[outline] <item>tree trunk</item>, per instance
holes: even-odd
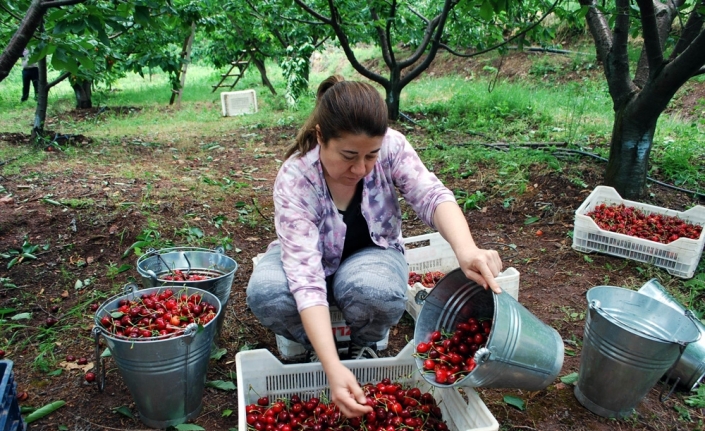
[[[391,68],[390,73],[389,85],[385,87],[386,94],[385,99],[388,111],[388,120],[397,121],[400,115],[400,96],[404,86],[401,81],[401,70],[398,68]]]
[[[88,109],[92,108],[92,80],[84,80],[80,81],[76,80],[76,81],[72,86],[75,94],[76,102],[76,109]]]
[[[388,119],[393,121],[397,121],[400,115],[400,96],[402,88],[400,86],[396,86],[392,85],[392,87],[386,90],[386,95],[385,99],[388,111]]]
[[[179,81],[179,89],[172,88],[172,93],[169,104],[173,105],[176,100],[177,104],[177,107],[180,107],[181,98],[185,82],[187,68],[190,61],[190,56],[196,25],[194,21],[191,25],[191,29],[189,34],[184,40],[181,54],[182,62],[181,70],[177,74],[176,81]]]
[[[609,159],[605,175],[605,184],[614,187],[623,198],[630,200],[638,200],[646,196],[646,182],[649,165],[649,158],[659,114],[645,116],[644,110],[636,110],[630,109],[633,103],[629,103],[615,113],[615,119],[613,127]]]
[[[250,51],[250,60],[255,66],[258,70],[261,76],[262,84],[268,88],[273,95],[277,95],[276,91],[268,78],[264,60],[258,58],[254,52]]]
[[[31,135],[32,141],[37,142],[44,136],[44,127],[48,105],[48,96],[49,88],[47,84],[47,67],[46,56],[38,61],[39,73],[37,99],[37,106],[36,106],[34,122]]]

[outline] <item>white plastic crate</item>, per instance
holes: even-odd
[[[648,263],[667,270],[672,275],[683,278],[692,278],[700,260],[705,242],[705,228],[697,240],[681,238],[668,244],[660,243],[631,236],[612,232],[601,229],[588,214],[598,205],[603,203],[607,205],[622,204],[628,207],[636,208],[646,213],[653,213],[668,216],[675,216],[690,223],[705,226],[705,207],[698,205],[684,212],[680,212],[664,208],[622,199],[614,188],[605,186],[598,186],[593,191],[576,211],[572,247],[576,250],[583,252],[597,252]]]
[[[439,271],[445,274],[458,267],[458,262],[450,245],[438,232],[430,233],[404,239],[405,246],[411,244],[425,242],[429,242],[429,245],[404,250],[406,259],[409,266],[409,270],[421,274],[431,271]],[[520,272],[511,266],[494,278],[504,291],[518,301]],[[406,311],[416,320],[422,307],[414,301],[419,291],[430,292],[431,288],[426,288],[420,283],[416,283],[412,286],[408,286],[407,293]]]
[[[277,348],[282,358],[286,360],[299,360],[304,358],[306,354],[305,348],[299,343],[288,339],[280,335],[276,335]],[[332,322],[332,330],[337,342],[345,342],[350,340],[350,329],[343,319],[343,321]],[[377,343],[377,350],[382,351],[388,348],[389,331],[386,332],[385,338]],[[347,347],[341,347],[339,350],[339,354],[345,354],[347,351]],[[331,315],[335,313],[335,311],[331,311]]]
[[[320,363],[291,364],[285,365],[280,362],[268,351],[263,349],[238,352],[236,359],[238,402],[238,431],[248,431],[245,412],[246,405],[255,403],[259,397],[268,396],[271,400],[281,398],[289,398],[296,393],[304,399],[314,396],[322,398],[322,394],[330,398],[328,381]],[[476,392],[470,387],[462,389],[468,399],[467,403],[457,388],[434,388],[432,393],[439,404],[450,431],[497,431],[500,425]],[[422,377],[417,369],[413,356],[413,342],[410,342],[395,358],[385,358],[361,360],[347,360],[342,363],[352,371],[360,383],[376,383],[386,378],[406,384],[412,384],[425,392],[431,392],[431,385]]]
[[[254,89],[246,90],[231,92],[221,92],[222,116],[232,116],[255,113],[258,111],[256,94]]]

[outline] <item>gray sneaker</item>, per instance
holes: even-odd
[[[320,360],[315,350],[307,350],[305,356],[305,358],[303,362],[309,362],[311,363],[316,362],[320,362]]]
[[[376,350],[370,347],[365,346],[361,346],[351,343],[348,349],[348,355],[349,359],[374,359],[379,358],[378,354]]]

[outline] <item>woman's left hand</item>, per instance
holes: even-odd
[[[458,256],[459,265],[466,277],[481,285],[486,289],[490,288],[496,293],[501,293],[502,289],[495,280],[501,271],[503,266],[499,253],[495,250],[474,248],[470,250],[465,250]]]

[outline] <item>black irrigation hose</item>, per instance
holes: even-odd
[[[678,187],[674,185],[668,184],[647,176],[647,180],[667,188],[692,195],[698,199],[705,200],[705,194],[699,192]],[[591,153],[579,150],[561,149],[552,150],[551,155],[570,154],[576,154],[591,157],[607,163],[608,159],[593,153]],[[484,145],[501,151],[501,150],[506,149],[506,146],[488,145]],[[467,146],[474,145],[474,143],[461,143],[452,145],[453,146]],[[416,149],[421,152],[429,147],[421,147]],[[401,114],[410,121],[412,120],[404,114]],[[536,147],[531,147],[534,149],[540,149]],[[436,147],[441,148],[441,145]],[[522,144],[516,144],[520,146]]]
[[[667,188],[682,192],[688,194],[690,194],[702,200],[705,200],[705,194],[701,193],[691,190],[681,188],[674,185],[668,184],[647,176],[647,180]],[[563,149],[559,149],[552,152],[553,156],[562,153],[570,153],[588,156],[606,162],[609,160],[596,154],[595,154],[577,150]]]

